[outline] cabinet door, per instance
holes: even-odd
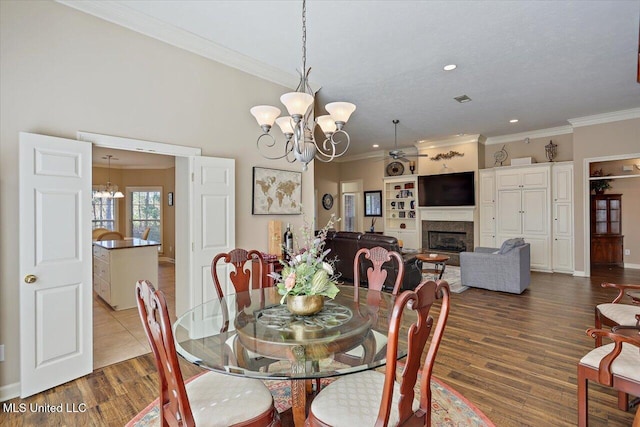
[[[571,204],[569,203],[554,203],[554,236],[559,237],[569,237],[573,234]]]
[[[496,241],[495,234],[491,233],[480,233],[480,246],[482,247],[486,247],[495,248],[496,246]]]
[[[483,172],[485,171],[480,171],[480,186],[479,203],[495,203],[495,172],[493,171]]]
[[[521,179],[519,170],[513,170],[509,171],[497,171],[495,177],[497,190],[519,189],[521,184]]]
[[[553,271],[566,272],[573,273],[573,239],[570,237],[555,237],[553,243]]]
[[[557,166],[553,168],[552,190],[553,192],[553,201],[563,203],[571,203],[573,194],[573,165]]]
[[[521,170],[521,188],[525,189],[536,188],[547,188],[549,184],[549,168],[547,167],[540,168],[539,166],[535,168],[525,168]]]
[[[494,234],[495,232],[495,204],[489,203],[483,203],[480,207],[480,233],[485,233],[483,232]]]
[[[520,235],[522,232],[521,223],[522,219],[521,206],[521,190],[503,190],[498,192],[497,217],[500,219],[497,221],[498,235],[511,234]]]
[[[548,221],[549,223],[548,198],[548,193],[546,189],[522,190],[522,233],[526,235],[534,234],[541,235],[547,235],[549,232]]]

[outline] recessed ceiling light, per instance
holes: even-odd
[[[375,148],[379,148],[379,144],[373,144],[373,146],[371,147]]]
[[[470,101],[472,100],[466,95],[462,95],[460,96],[454,97],[455,100],[461,103],[471,102]]]
[[[512,123],[516,123],[520,120],[516,119],[512,119],[508,122]]]
[[[457,65],[455,64],[449,64],[447,65],[446,65],[442,68],[446,71],[451,71],[457,68]]]

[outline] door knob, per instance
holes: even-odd
[[[24,277],[24,282],[28,284],[31,284],[37,281],[37,277],[35,275],[29,274]]]

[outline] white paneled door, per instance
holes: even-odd
[[[91,217],[90,213],[92,148],[90,143],[27,133],[19,133],[19,245],[20,331],[21,397],[26,397],[92,372]]]

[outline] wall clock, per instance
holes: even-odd
[[[387,175],[390,176],[397,176],[402,175],[404,171],[404,167],[402,163],[400,162],[395,161],[390,163],[389,163],[386,168]]]
[[[332,208],[333,204],[333,196],[330,194],[327,193],[323,195],[322,200],[322,205],[325,210],[328,210]]]

